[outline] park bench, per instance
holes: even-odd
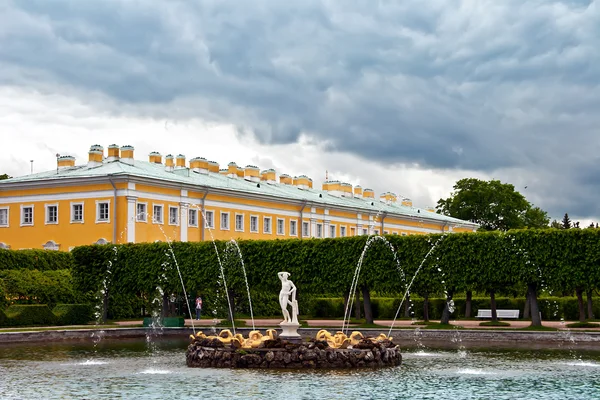
[[[496,309],[498,319],[508,319],[510,318],[515,319],[519,319],[519,309],[514,310]],[[479,309],[476,318],[487,318],[492,319],[492,314],[491,309]]]

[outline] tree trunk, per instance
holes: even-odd
[[[356,319],[360,319],[361,315],[360,298],[360,294],[358,290],[358,288],[355,293],[354,308],[354,316]]]
[[[471,292],[470,290],[466,292],[465,314],[465,318],[471,318],[472,310],[472,290]]]
[[[423,320],[425,321],[429,321],[429,304],[428,293],[426,293],[423,300]]]
[[[411,294],[407,293],[404,306],[405,306],[404,316],[407,318],[410,318],[411,316],[411,304],[410,295]]]
[[[529,287],[528,287],[526,295],[524,309],[523,318],[525,319],[529,319],[531,315],[531,305],[530,296]]]
[[[591,290],[587,290],[586,292],[587,302],[588,320],[592,320],[595,319],[593,311],[593,304],[592,299],[593,291]]]
[[[364,311],[365,319],[367,324],[372,324],[374,323],[373,318],[372,308],[369,288],[366,285],[362,287],[362,288]]]
[[[450,314],[451,314],[449,308],[448,303],[452,300],[453,294],[453,290],[448,290],[448,293],[446,301],[441,320],[441,324],[449,324]]]
[[[585,310],[583,298],[583,290],[580,288],[576,288],[576,294],[578,303],[579,313],[579,321],[581,322],[585,322]]]
[[[537,300],[537,285],[534,283],[528,283],[528,290],[527,294],[528,302],[530,306],[531,320],[532,321],[531,326],[540,327],[542,326],[538,303]]]
[[[491,308],[491,317],[492,317],[491,321],[494,322],[498,322],[497,313],[497,309],[495,297],[495,292],[493,289],[491,292],[490,290]]]

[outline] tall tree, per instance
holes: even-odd
[[[550,225],[551,228],[560,229],[562,229],[562,223],[558,221],[555,218]]]
[[[0,176],[0,180],[12,179],[11,178],[13,177],[8,175],[8,174],[1,174]]]
[[[565,214],[562,221],[562,228],[565,229],[570,229],[571,227],[571,221],[568,215],[568,213],[565,213]]]
[[[485,181],[473,178],[466,178],[458,181],[454,186],[454,191],[449,198],[439,200],[437,204],[437,212],[449,216],[478,223],[482,230],[500,230],[505,231],[510,229],[547,227],[549,220],[546,213],[538,207],[533,207],[521,193],[517,192],[512,184],[503,183],[498,180]]]

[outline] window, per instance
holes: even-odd
[[[345,226],[341,226],[340,229],[340,237],[346,237],[346,228]]]
[[[401,235],[402,236],[407,236],[407,233],[406,232],[402,232]]]
[[[393,232],[393,235],[398,235],[398,233],[397,232]]]
[[[244,231],[244,215],[242,214],[236,214],[235,217],[235,230],[238,231]]]
[[[256,216],[251,216],[250,219],[250,232],[258,232],[259,228],[258,227],[258,217]]]
[[[310,236],[309,229],[309,223],[307,222],[303,222],[302,225],[302,236],[304,237],[308,237]]]
[[[97,209],[96,222],[109,222],[109,209],[110,203],[106,201],[101,201],[103,202],[97,202]]]
[[[330,230],[329,235],[330,238],[335,238],[336,236],[336,226],[334,225],[330,225],[329,230]]]
[[[290,236],[297,236],[297,221],[293,220],[290,220]]]
[[[263,222],[263,232],[266,233],[270,234],[272,232],[271,229],[271,217],[264,217]]]
[[[178,225],[179,223],[179,211],[178,207],[174,207],[170,206],[169,209],[169,225]]]
[[[71,223],[82,223],[84,222],[83,215],[83,203],[72,203],[71,206]]]
[[[139,222],[147,222],[147,204],[145,203],[137,203],[136,208],[136,220]]]
[[[212,211],[205,211],[205,227],[214,229],[214,212]]]
[[[356,236],[356,229],[355,227],[351,227],[350,230],[350,236]]]
[[[229,213],[227,212],[221,212],[221,227],[220,225],[221,230],[229,230]]]
[[[198,225],[198,211],[195,209],[189,209],[188,212],[188,225],[191,227],[197,227]]]
[[[21,209],[21,225],[33,225],[34,207],[32,206],[22,206]]]
[[[322,224],[317,224],[316,227],[316,237],[318,238],[322,238],[322,232],[323,228]]]
[[[58,206],[56,205],[46,205],[46,224],[57,224],[58,222]]]
[[[8,227],[9,225],[9,211],[8,207],[3,207],[5,208],[0,208],[0,227]]]
[[[277,218],[277,234],[280,235],[284,235],[285,226],[285,222],[284,219]]]
[[[379,230],[375,229],[374,232],[375,235],[379,235]]]
[[[389,231],[384,231],[384,235],[389,235]]]
[[[155,205],[157,204],[153,205],[153,222],[158,224],[162,224],[163,222],[163,206],[161,205]]]
[[[368,235],[368,230],[366,229],[362,229],[363,235]]]

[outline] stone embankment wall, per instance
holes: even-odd
[[[236,368],[282,368],[299,369],[358,368],[376,368],[400,365],[402,360],[400,348],[392,344],[373,343],[363,345],[371,348],[337,349],[328,347],[326,343],[318,342],[307,342],[299,344],[284,343],[283,347],[275,348],[240,349],[225,347],[205,341],[196,341],[190,344],[186,353],[187,367]]]

